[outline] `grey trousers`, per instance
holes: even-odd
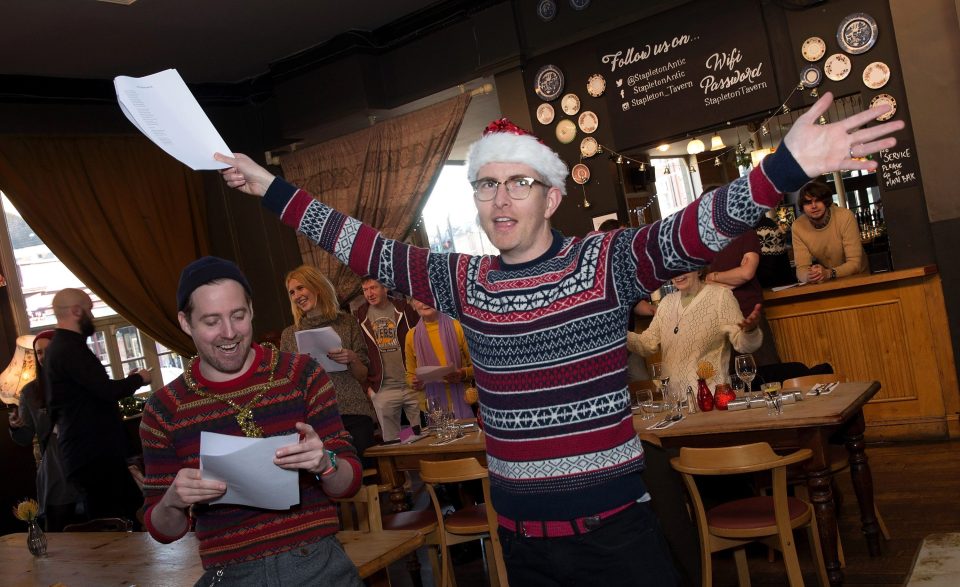
[[[299,586],[310,587],[323,585],[351,587],[363,587],[358,571],[335,536],[328,536],[314,543],[303,546],[275,555],[252,561],[208,569],[200,579],[195,583],[195,587],[227,586],[232,587],[290,587]]]

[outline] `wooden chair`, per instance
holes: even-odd
[[[789,379],[782,382],[782,389],[798,388],[804,391],[816,384],[823,384],[835,382],[846,382],[847,378],[840,374],[826,374],[824,375],[810,375]],[[838,445],[831,445],[829,454],[831,475],[841,472],[849,467],[849,460],[848,453],[845,447]],[[809,494],[804,475],[794,475],[789,480],[790,484],[794,485],[796,496],[809,502]],[[891,540],[891,535],[880,513],[876,503],[874,503],[874,511],[882,536],[887,540]],[[840,535],[837,536],[838,556],[842,566],[846,566]],[[840,495],[836,483],[832,479],[832,488],[836,495]]]
[[[440,570],[437,548],[440,544],[439,527],[434,509],[400,512],[384,516],[381,514],[380,489],[377,485],[370,484],[361,486],[357,493],[353,497],[332,499],[338,506],[342,528],[367,532],[379,532],[385,530],[415,530],[424,536],[434,576],[439,576]],[[421,585],[419,564],[414,553],[407,564],[414,585]]]
[[[812,507],[809,503],[787,495],[786,466],[811,458],[812,452],[808,449],[802,449],[786,456],[778,456],[766,442],[739,446],[699,449],[682,447],[679,456],[671,460],[671,465],[681,473],[693,503],[700,536],[703,586],[712,586],[712,553],[734,548],[734,556],[738,572],[738,581],[741,586],[750,585],[745,546],[748,542],[759,541],[783,552],[790,587],[803,585],[793,532],[795,528],[806,526],[817,565],[821,585],[826,586],[828,582]],[[773,481],[773,495],[737,499],[705,510],[694,476],[699,475],[731,475],[771,470]]]
[[[449,546],[473,540],[480,539],[486,548],[488,572],[492,586],[507,586],[506,572],[497,531],[497,520],[496,513],[491,506],[490,489],[487,469],[480,465],[476,458],[467,458],[445,461],[420,461],[421,478],[426,484],[439,523],[440,553],[442,568],[441,587],[455,587],[456,583],[449,551]],[[481,479],[484,503],[461,508],[444,517],[441,505],[434,487],[439,484],[464,482]]]
[[[85,522],[66,525],[63,529],[64,532],[133,532],[133,523],[130,519],[115,517],[109,517],[107,518],[96,518]]]

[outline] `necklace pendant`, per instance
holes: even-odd
[[[251,410],[248,408],[239,411],[235,418],[238,424],[243,431],[246,437],[260,438],[263,434],[262,429],[254,422],[252,420],[253,415]]]
[[[679,330],[679,328],[680,327],[676,326],[675,327],[673,330],[674,334],[677,334]]]

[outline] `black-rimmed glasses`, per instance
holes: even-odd
[[[514,176],[502,181],[498,181],[491,178],[482,178],[471,182],[474,192],[474,197],[479,201],[489,201],[495,198],[500,185],[504,186],[510,198],[516,200],[522,200],[528,197],[534,185],[542,185],[546,187],[546,184],[532,177],[518,176]]]

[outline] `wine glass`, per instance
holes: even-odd
[[[652,390],[646,389],[636,391],[637,403],[640,409],[642,420],[647,420],[653,418],[653,394]]]
[[[652,379],[658,382],[658,388],[661,392],[661,394],[666,400],[666,388],[670,380],[670,376],[664,372],[663,364],[659,362],[652,364],[651,373]]]
[[[745,391],[752,399],[756,397],[753,393],[752,388],[752,382],[756,376],[757,368],[753,356],[749,354],[736,355],[735,364],[736,372],[739,378],[745,382]]]

